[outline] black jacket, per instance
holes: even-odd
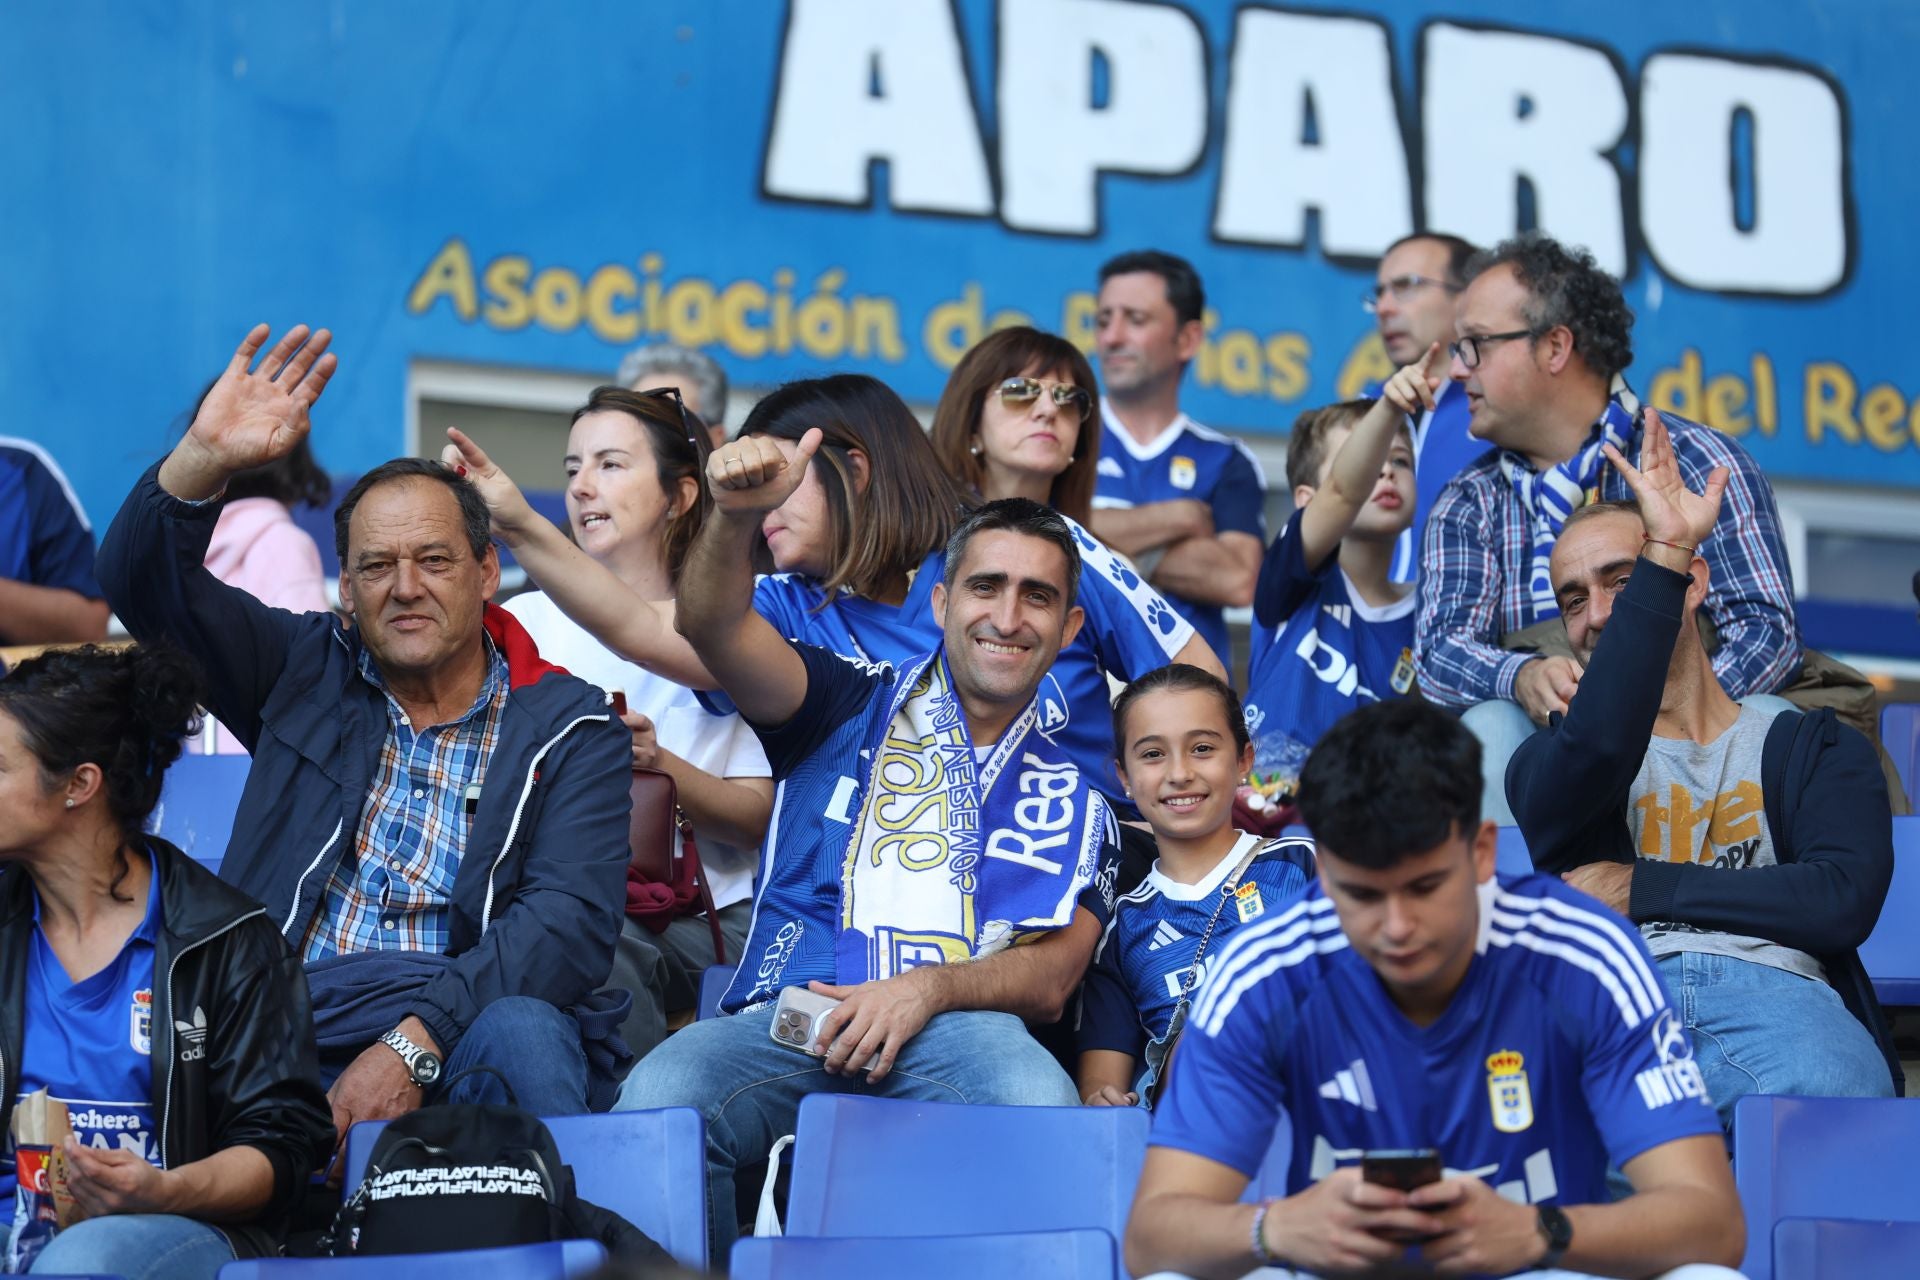
[[[232,1147],[251,1146],[267,1157],[274,1169],[273,1198],[253,1223],[217,1224],[240,1258],[276,1254],[292,1208],[331,1149],[334,1135],[329,1105],[319,1082],[307,988],[302,969],[260,905],[218,879],[163,840],[148,841],[161,887],[151,1030],[154,1114],[159,1118],[158,1143],[164,1167],[175,1168]],[[31,880],[15,868],[0,875],[0,1131],[8,1125],[17,1096],[23,1049],[26,973],[35,929]],[[205,1032],[185,1037],[176,1033],[176,1024]]]
[[[1831,709],[1780,715],[1772,724],[1762,750],[1761,782],[1765,816],[1778,865],[1729,874],[1722,869],[1638,858],[1628,820],[1631,786],[1645,758],[1683,615],[1687,576],[1645,562],[1637,564],[1620,595],[1568,711],[1523,743],[1508,765],[1506,791],[1537,870],[1557,874],[1600,860],[1633,866],[1628,915],[1636,923],[1667,920],[1761,938],[1814,955],[1850,1011],[1873,1035],[1887,1059],[1896,1094],[1904,1094],[1904,1078],[1886,1021],[1856,951],[1878,919],[1891,880],[1893,852],[1890,802],[1875,750],[1860,733],[1837,722]]]

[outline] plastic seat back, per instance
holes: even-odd
[[[1897,816],[1893,818],[1894,866],[1892,881],[1874,931],[1860,949],[1860,956],[1883,1006],[1920,1006],[1920,930],[1913,926],[1920,917],[1920,816]]]
[[[697,1004],[697,1018],[701,1020],[724,1015],[720,1008],[720,1002],[736,970],[736,965],[712,965],[702,971]]]
[[[805,1238],[797,1237],[743,1238],[735,1244],[730,1261],[731,1280],[852,1280],[857,1277],[913,1276],[918,1280],[977,1280],[984,1276],[1042,1276],[1064,1280],[1109,1280],[1118,1275],[1118,1251],[1114,1239],[1102,1230],[1084,1229],[1052,1232],[925,1237]]]
[[[1734,1171],[1746,1216],[1748,1247],[1742,1270],[1749,1280],[1799,1280],[1799,1274],[1774,1271],[1774,1226],[1783,1219],[1797,1217],[1905,1220],[1920,1219],[1920,1168],[1913,1156],[1920,1148],[1920,1105],[1903,1099],[1812,1098],[1751,1095],[1737,1100],[1734,1111]]]
[[[1920,703],[1891,703],[1883,707],[1879,728],[1883,747],[1894,764],[1903,788],[1911,799],[1914,794],[1916,778],[1920,778]]]
[[[231,835],[235,815],[252,761],[245,755],[183,755],[165,774],[161,798],[148,823],[148,830],[173,844],[217,874]]]
[[[687,1266],[705,1268],[708,1248],[704,1121],[694,1108],[665,1109],[544,1118],[564,1161],[574,1170],[577,1191],[583,1199],[619,1214]],[[375,1141],[385,1122],[362,1122],[349,1131],[344,1182],[348,1194],[361,1182]]]
[[[812,1094],[800,1103],[786,1231],[791,1236],[905,1236],[993,1234],[1095,1228],[1121,1240],[1145,1153],[1149,1116],[1133,1107],[1031,1107],[926,1103],[846,1095]]]
[[[1788,1218],[1775,1225],[1773,1236],[1773,1272],[1783,1280],[1910,1280],[1920,1269],[1920,1223],[1802,1218]]]
[[[483,1275],[489,1280],[563,1280],[593,1271],[606,1263],[606,1251],[598,1242],[575,1240],[493,1249],[435,1253],[337,1258],[275,1258],[229,1262],[219,1269],[219,1280],[470,1280]]]

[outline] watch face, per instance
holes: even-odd
[[[413,1068],[413,1074],[416,1082],[423,1086],[431,1085],[439,1078],[442,1068],[441,1060],[433,1054],[421,1052],[416,1059]]]

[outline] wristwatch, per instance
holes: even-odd
[[[396,1052],[408,1068],[412,1083],[424,1090],[432,1086],[440,1077],[442,1070],[442,1060],[438,1055],[416,1044],[396,1029],[380,1037],[380,1042]]]
[[[1572,1243],[1573,1231],[1572,1223],[1561,1209],[1552,1205],[1542,1204],[1537,1206],[1537,1229],[1548,1245],[1546,1252],[1535,1265],[1536,1269],[1544,1270],[1556,1267]]]

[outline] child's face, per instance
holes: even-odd
[[[1371,494],[1357,515],[1349,536],[1367,539],[1393,539],[1410,526],[1413,518],[1416,493],[1411,442],[1406,430],[1397,432]],[[1325,439],[1323,457],[1317,477],[1317,486],[1325,486],[1335,459],[1350,437],[1351,428],[1339,427],[1329,431]]]

